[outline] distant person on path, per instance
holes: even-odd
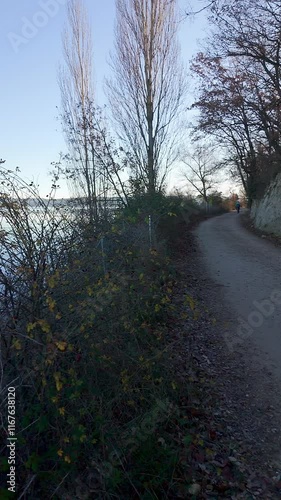
[[[237,200],[235,206],[235,207],[237,211],[238,214],[240,211],[240,207],[241,205],[239,200]]]

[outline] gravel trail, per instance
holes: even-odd
[[[226,316],[231,316],[231,320],[226,327],[223,337],[230,352],[242,348],[247,339],[252,352],[247,352],[248,355],[257,355],[260,368],[271,371],[281,381],[281,248],[277,248],[271,243],[252,234],[241,226],[240,217],[235,211],[203,222],[196,231],[198,242],[207,271],[217,290],[217,301],[219,308],[225,311]]]
[[[203,312],[202,321],[194,331],[193,352],[199,368],[205,372],[217,391],[211,403],[222,430],[222,442],[226,441],[233,442],[233,446],[243,457],[242,461],[248,469],[263,478],[273,478],[277,489],[268,493],[266,485],[253,496],[250,495],[246,498],[281,499],[281,301],[281,248],[247,230],[242,223],[240,214],[233,212],[203,221],[194,231],[196,252],[193,261],[196,292],[201,309],[205,307],[211,319],[206,322]]]

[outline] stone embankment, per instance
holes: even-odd
[[[255,200],[252,205],[251,212],[251,216],[254,222],[255,227],[267,233],[273,233],[281,237],[281,174],[278,174],[268,187],[262,199],[260,200]]]

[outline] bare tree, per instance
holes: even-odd
[[[209,192],[213,190],[216,184],[217,178],[216,178],[218,171],[221,167],[220,163],[215,161],[212,148],[205,144],[197,144],[194,148],[182,161],[188,169],[183,171],[183,176],[195,190],[205,203],[207,208],[208,206]]]
[[[210,134],[220,148],[224,147],[227,157],[227,163],[238,175],[245,189],[248,190],[251,180],[256,173],[257,165],[256,145],[264,141],[255,99],[256,93],[256,81],[250,78],[248,73],[240,67],[237,60],[224,64],[220,58],[200,53],[193,60],[191,68],[199,81],[199,91],[197,100],[192,107],[200,110],[199,120],[194,128],[194,132],[202,134]]]
[[[213,27],[213,32],[204,53],[198,54],[192,65],[193,74],[200,79],[198,99],[193,106],[201,111],[196,129],[208,134],[226,146],[229,151],[229,162],[239,176],[250,201],[263,193],[271,179],[280,171],[281,143],[281,85],[280,44],[281,0],[217,0],[209,17]]]
[[[116,10],[115,53],[112,59],[113,79],[107,82],[107,89],[114,119],[119,127],[119,136],[124,142],[131,158],[131,170],[147,191],[152,193],[161,188],[174,154],[173,141],[176,136],[171,133],[172,124],[179,114],[185,89],[183,72],[179,62],[179,50],[177,40],[177,17],[176,0],[116,0]]]
[[[205,11],[210,9],[211,11],[212,12],[216,10],[218,2],[218,0],[213,0],[207,1],[203,0],[201,6],[198,6],[195,10],[192,4],[189,1],[185,10],[185,15],[191,17],[189,16],[194,16],[199,14]]]
[[[90,223],[99,221],[102,213],[105,214],[108,196],[112,195],[117,196],[121,203],[126,204],[127,196],[121,174],[125,161],[120,151],[115,145],[107,130],[106,119],[102,110],[95,102],[92,61],[93,61],[93,49],[91,29],[86,9],[82,0],[70,0],[68,7],[68,23],[63,38],[64,66],[60,68],[59,79],[62,101],[62,119],[64,131],[70,154],[63,156],[67,166],[63,170],[67,177],[76,197],[82,202],[86,202],[86,214]]]
[[[65,135],[73,162],[73,166],[71,178],[76,187],[76,192],[86,198],[91,222],[93,220],[96,212],[96,171],[94,158],[89,148],[89,119],[94,98],[92,79],[92,64],[93,54],[91,30],[82,0],[71,0],[68,5],[68,23],[63,36],[64,67],[60,68],[59,79],[62,101],[62,116]]]

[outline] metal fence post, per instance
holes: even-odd
[[[150,250],[152,247],[152,218],[150,214],[149,216],[149,236]]]
[[[101,245],[102,255],[102,259],[104,274],[106,275],[105,257],[104,250],[104,239],[102,236],[101,241]]]

